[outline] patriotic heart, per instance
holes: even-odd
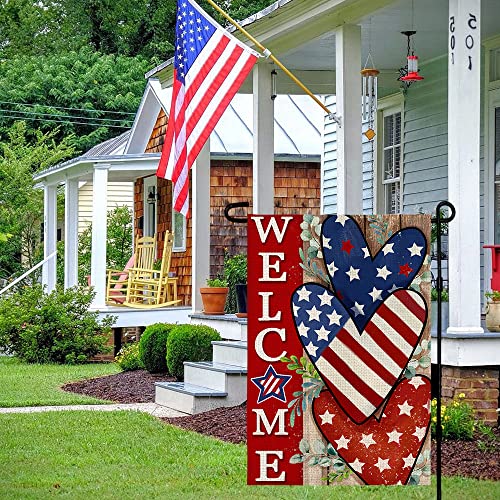
[[[373,417],[361,425],[354,424],[328,391],[323,391],[313,403],[313,415],[318,428],[327,441],[333,446],[338,454],[361,480],[370,485],[383,485],[406,484],[415,466],[419,453],[424,445],[430,422],[430,380],[423,376],[416,376],[409,380],[403,379],[397,386],[389,399],[380,419]]]
[[[322,379],[340,406],[356,424],[360,424],[368,420],[382,404],[401,375],[419,342],[425,326],[427,315],[427,308],[423,298],[419,293],[409,290],[398,290],[383,301],[365,325],[364,329],[360,331],[344,305],[331,291],[313,282],[298,287],[292,295],[292,307],[296,329],[300,340],[309,358],[316,368]]]
[[[340,215],[330,217],[323,222],[322,229],[322,247],[325,265],[336,295],[341,299],[359,330],[363,330],[377,308],[390,294],[399,289],[408,288],[420,269],[427,253],[427,244],[425,236],[420,229],[414,228],[401,229],[391,236],[377,254],[372,257],[367,241],[355,220],[347,216]]]

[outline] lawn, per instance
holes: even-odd
[[[39,406],[47,405],[92,404],[105,403],[107,402],[90,397],[62,391],[60,388],[64,383],[86,378],[92,378],[116,373],[120,371],[116,365],[111,363],[98,363],[79,365],[31,365],[22,363],[15,358],[0,356],[0,407]]]
[[[246,487],[246,448],[242,445],[234,445],[166,425],[149,415],[133,412],[79,412],[0,415],[0,498],[47,498],[60,495],[72,498],[180,498],[184,499],[197,498],[239,499],[252,498],[293,499],[359,499],[361,493],[358,488],[341,487],[337,490],[325,487]],[[500,498],[500,483],[452,478],[443,478],[443,498],[490,499]],[[434,487],[363,487],[363,499],[435,499]]]

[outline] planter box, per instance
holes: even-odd
[[[447,331],[449,324],[449,302],[442,302],[442,333]],[[437,332],[437,301],[431,301],[431,332]]]

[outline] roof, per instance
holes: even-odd
[[[125,148],[125,146],[130,136],[131,130],[126,131],[118,136],[105,141],[93,147],[89,150],[80,156],[87,157],[94,157],[114,155],[121,154]]]
[[[276,156],[317,156],[319,161],[322,145],[322,131],[324,116],[324,112],[309,96],[299,95],[278,95],[274,102],[274,150]],[[253,154],[253,96],[248,94],[236,94],[217,124],[211,136],[210,148],[212,156],[223,155]],[[159,100],[161,106],[168,116],[170,109],[172,88],[162,89],[155,83],[155,94]]]

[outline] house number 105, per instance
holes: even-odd
[[[477,19],[475,15],[471,13],[469,13],[466,32],[469,31],[465,37],[464,43],[467,50],[470,51],[473,49],[475,41],[473,36],[474,32],[477,28]],[[455,33],[456,29],[455,22],[455,16],[450,16],[449,30],[450,34],[450,51],[451,63],[455,64],[454,52],[456,45],[456,38]],[[472,70],[473,60],[472,55],[469,53],[467,56],[468,66],[467,66],[469,70]]]

